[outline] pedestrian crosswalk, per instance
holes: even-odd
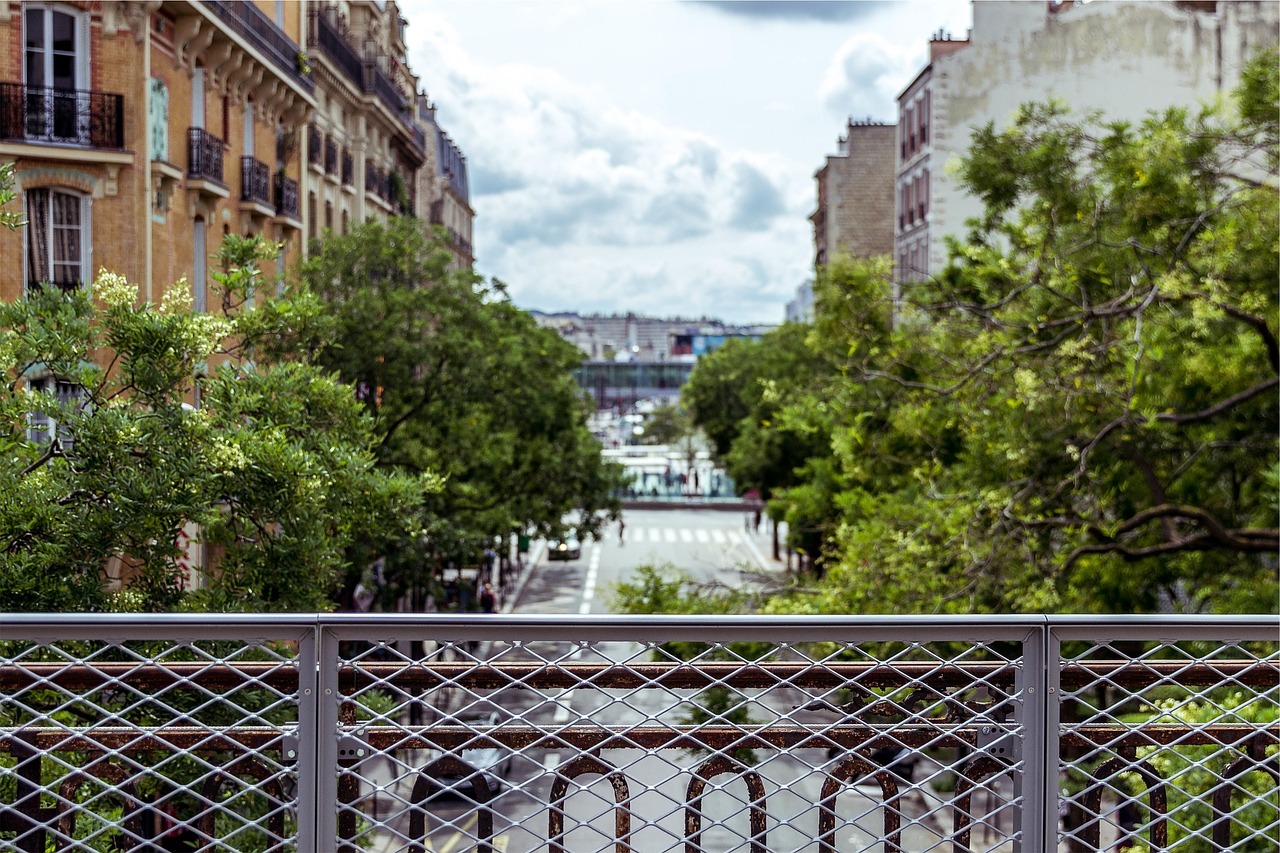
[[[699,528],[695,529],[648,526],[633,526],[627,525],[624,534],[624,543],[683,544],[691,544],[742,545],[746,538],[743,534],[736,530]],[[611,531],[604,537],[606,541],[618,541],[617,531]]]

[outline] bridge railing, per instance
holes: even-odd
[[[422,616],[6,616],[0,623],[0,848],[19,850],[419,851],[432,850],[666,851],[1273,850],[1278,830],[1280,627],[1274,617],[1165,619],[1145,617],[793,618]]]

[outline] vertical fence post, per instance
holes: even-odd
[[[318,665],[317,710],[314,749],[318,775],[315,789],[317,826],[315,850],[338,850],[337,828],[338,822],[338,731],[340,698],[338,681],[339,667],[339,642],[335,632],[321,624],[317,632]]]
[[[1020,780],[1022,807],[1019,811],[1020,825],[1015,849],[1024,853],[1039,853],[1050,850],[1047,834],[1051,784],[1049,779],[1057,763],[1048,759],[1050,735],[1047,709],[1051,703],[1047,625],[1042,625],[1029,632],[1023,646],[1023,664],[1020,708],[1023,736],[1021,758],[1022,770],[1014,777]]]
[[[322,850],[319,833],[323,823],[320,818],[323,800],[318,796],[319,768],[319,752],[316,746],[320,741],[319,698],[318,671],[320,667],[319,656],[319,632],[323,629],[317,624],[301,638],[297,655],[298,675],[298,717],[296,771],[298,780],[297,813],[297,850]]]

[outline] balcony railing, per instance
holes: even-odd
[[[887,617],[780,618],[349,615],[245,616],[133,615],[9,616],[0,622],[0,810],[0,831],[23,851],[86,846],[143,849],[162,833],[165,849],[565,851],[912,851],[1243,850],[1275,849],[1280,648],[1275,618]]]
[[[336,140],[330,137],[326,140],[325,147],[325,172],[330,175],[337,175],[338,169],[338,146]]]
[[[288,217],[296,220],[300,219],[299,208],[299,188],[298,181],[278,173],[275,179],[275,205],[278,215]]]
[[[366,192],[372,194],[385,201],[390,201],[389,175],[386,171],[371,161],[366,161],[366,169],[365,184]]]
[[[0,84],[0,139],[121,150],[124,146],[124,108],[123,95],[95,91],[58,89],[6,82]]]
[[[237,0],[205,0],[205,6],[231,27],[239,36],[248,42],[274,65],[277,71],[309,93],[314,91],[314,81],[299,70],[298,56],[300,49],[275,23],[272,19],[256,7],[254,3]]]
[[[241,200],[260,204],[270,207],[272,203],[271,173],[267,164],[252,157],[247,156],[241,158]]]
[[[188,151],[189,159],[188,178],[214,181],[220,184],[224,183],[223,173],[224,147],[223,140],[202,128],[188,128]]]
[[[412,126],[407,101],[390,77],[379,68],[376,60],[368,58],[365,62],[364,90],[377,96],[390,111],[394,115],[400,118],[408,126]]]
[[[308,46],[319,49],[329,58],[357,89],[364,90],[364,78],[363,63],[359,55],[346,39],[345,35],[339,28],[335,20],[337,8],[331,7],[312,10],[309,17]]]
[[[308,125],[308,165],[321,165],[323,156],[323,144],[324,136],[315,125]]]
[[[341,183],[344,185],[353,185],[354,169],[354,159],[350,151],[344,148],[341,157]]]

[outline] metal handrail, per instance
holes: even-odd
[[[258,203],[268,206],[272,206],[271,181],[271,175],[269,167],[263,162],[251,156],[243,156],[241,160],[241,200]]]
[[[0,82],[0,139],[111,149],[124,149],[124,95],[91,90],[76,90],[33,86],[22,83]]]
[[[204,129],[192,127],[188,129],[188,150],[189,160],[188,177],[195,179],[211,180],[221,184],[223,180],[224,145],[223,140]]]
[[[80,814],[135,842],[149,805],[136,792],[173,790],[166,800],[194,810],[170,818],[213,844],[225,833],[262,833],[276,846],[330,851],[377,840],[381,849],[422,849],[427,842],[426,795],[473,750],[495,747],[523,757],[531,778],[510,780],[520,796],[501,799],[479,779],[463,802],[482,819],[455,822],[474,850],[492,844],[494,810],[542,802],[547,849],[565,850],[568,786],[580,772],[604,775],[626,809],[628,822],[595,851],[613,850],[635,831],[680,831],[694,850],[712,803],[702,795],[709,780],[726,772],[739,780],[715,789],[752,822],[742,849],[793,849],[764,839],[765,832],[807,833],[825,851],[859,825],[846,811],[878,815],[873,835],[886,849],[920,851],[939,848],[996,850],[1110,849],[1127,835],[1157,849],[1172,832],[1192,832],[1207,850],[1224,851],[1267,834],[1245,813],[1275,795],[1272,751],[1280,741],[1280,718],[1263,713],[1253,722],[1236,711],[1241,700],[1274,709],[1280,699],[1280,638],[1275,617],[954,617],[488,617],[399,614],[13,616],[0,620],[0,745],[16,785],[0,795],[0,827],[42,849],[52,826],[71,833]],[[749,717],[682,718],[708,690],[728,692],[752,707]],[[470,721],[468,708],[508,696],[519,706],[487,723]],[[115,819],[98,813],[103,796],[77,797],[78,787],[91,784],[125,806]],[[811,811],[778,820],[777,800],[807,797]],[[224,785],[267,797],[269,808],[254,810],[254,797],[218,797]],[[1119,823],[1120,807],[1141,801],[1137,827]],[[690,660],[673,659],[673,643],[699,644]],[[759,776],[798,771],[808,782],[776,776],[777,794]],[[942,773],[952,774],[953,788],[923,789]],[[641,770],[635,756],[666,766],[656,776]],[[735,756],[757,750],[760,764],[749,767]],[[1196,780],[1177,775],[1177,761],[1193,766]],[[1198,719],[1187,713],[1198,706],[1217,711]],[[675,760],[691,750],[711,757]]]
[[[315,86],[314,81],[300,70],[299,63],[300,47],[281,30],[270,17],[257,8],[254,3],[234,0],[204,0],[205,5],[232,28],[239,36],[247,41],[275,65],[276,69],[308,93],[313,93]]]

